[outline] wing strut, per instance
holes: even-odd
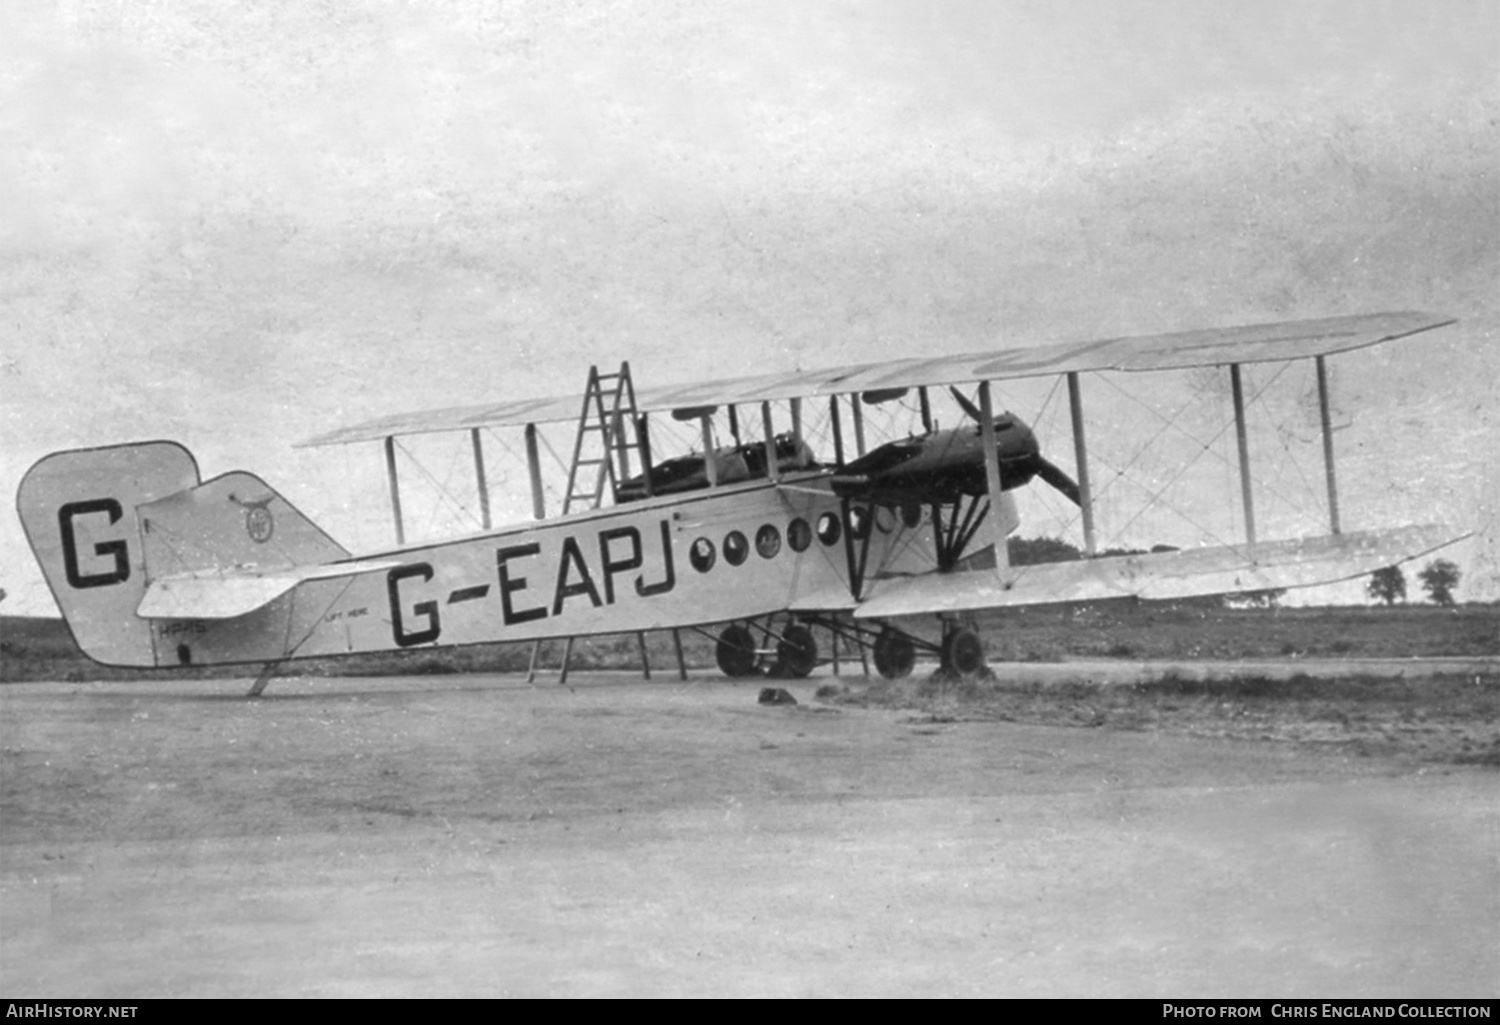
[[[649,434],[649,422],[647,413],[640,413],[636,420],[636,426],[639,449],[639,456],[643,470],[641,478],[643,490],[647,498],[653,497],[653,489],[650,472],[653,465],[652,461]],[[731,405],[731,413],[734,411]]]
[[[1319,355],[1315,359],[1316,367],[1325,468],[1329,508],[1330,531],[1334,536],[1341,533],[1336,483],[1333,441],[1329,403],[1328,384],[1325,356]]]
[[[527,423],[524,433],[525,446],[532,497],[534,519],[540,520],[545,518],[545,498],[543,490],[538,443],[538,430],[535,423]]]
[[[488,531],[492,525],[489,498],[481,437],[479,428],[472,428],[470,432],[474,458],[477,489],[480,505],[483,528]]]
[[[718,483],[718,465],[713,444],[711,425],[711,414],[705,412],[699,416],[700,430],[704,456],[704,465],[709,487],[715,487]]]
[[[779,481],[780,476],[773,429],[772,416],[769,402],[762,402],[761,408],[767,476],[772,483]]]
[[[397,546],[404,546],[404,530],[396,465],[395,448],[395,436],[385,436],[384,447],[396,540]]]
[[[1230,372],[1235,421],[1243,506],[1247,543],[1252,549],[1256,542],[1256,534],[1245,413],[1240,365],[1236,363],[1230,365]]]
[[[841,417],[837,394],[829,397],[830,420],[835,456],[835,465],[839,467],[844,465],[845,460]]]
[[[853,521],[851,501],[844,497],[840,502],[840,516],[842,525],[843,543],[850,592],[857,602],[863,589],[861,566],[854,549],[854,541],[849,527]],[[830,400],[830,412],[836,464],[842,466],[845,461],[844,443],[837,395],[831,395]],[[858,449],[863,454],[863,427],[860,410],[860,397],[857,393],[849,394],[848,400],[852,411]],[[767,436],[770,437],[769,413],[767,413]]]
[[[1081,401],[1081,389],[1077,372],[1069,372],[1067,377],[1078,489],[1084,534],[1086,554],[1092,557],[1096,554],[1095,529],[1086,451],[1085,434]]]
[[[1014,577],[1008,559],[1008,542],[1001,524],[1002,496],[1003,492],[995,430],[990,384],[988,380],[980,381],[979,390],[981,421],[981,440],[987,480],[989,507],[994,512],[996,575],[1001,587],[1007,589],[1014,583]]]

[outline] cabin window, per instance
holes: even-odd
[[[690,562],[694,569],[701,573],[706,573],[712,568],[716,560],[717,554],[715,547],[709,539],[700,536],[691,545],[689,553]]]
[[[781,546],[781,537],[780,532],[774,525],[766,524],[757,531],[755,542],[757,553],[764,559],[772,559],[779,553]]]
[[[839,540],[841,533],[841,526],[838,518],[834,513],[828,512],[821,515],[818,520],[816,533],[820,541],[826,546],[831,546]]]
[[[798,553],[805,551],[810,545],[812,540],[812,530],[806,520],[799,517],[792,520],[787,529],[787,541],[791,548]]]
[[[743,564],[749,553],[749,544],[744,534],[736,530],[729,533],[725,538],[723,544],[724,557],[730,565],[737,566]]]

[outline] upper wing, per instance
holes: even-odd
[[[860,392],[886,388],[954,384],[1100,370],[1141,371],[1309,358],[1369,346],[1453,323],[1452,317],[1407,311],[1182,332],[931,357],[919,357],[811,371],[799,370],[638,391],[637,408],[644,412]],[[562,397],[528,399],[390,416],[329,432],[304,442],[304,446],[332,445],[404,435],[577,420],[581,409],[581,394]]]
[[[877,580],[855,613],[857,618],[874,618],[998,607],[1130,597],[1161,599],[1318,585],[1355,578],[1394,564],[1419,558],[1468,536],[1435,524],[1234,546],[1228,546],[1015,567],[1016,579],[1006,588],[993,569]]]

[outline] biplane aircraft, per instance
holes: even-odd
[[[1439,524],[1346,532],[1340,522],[1325,360],[1334,355],[1451,324],[1441,315],[1399,312],[907,359],[636,391],[627,363],[615,374],[591,369],[583,396],[526,399],[380,419],[327,433],[304,444],[322,446],[377,441],[384,445],[398,548],[354,556],[257,476],[238,470],[202,481],[193,455],[173,441],[154,441],[54,453],[36,463],[21,482],[17,502],[28,538],[80,648],[103,664],[146,667],[261,663],[255,695],[283,660],[418,647],[637,633],[671,629],[681,664],[680,629],[710,630],[724,674],[805,676],[820,662],[815,627],[892,678],[909,673],[919,650],[938,656],[942,668],[961,675],[984,668],[983,644],[969,621],[975,609],[1122,597],[1167,598],[1294,587],[1347,579],[1426,554],[1461,537]],[[1097,547],[1079,375],[1226,366],[1232,387],[1243,537],[1231,543],[1126,555],[1100,554]],[[1329,530],[1319,536],[1269,539],[1257,536],[1241,365],[1302,360],[1316,363]],[[395,445],[399,437],[442,432],[471,437],[484,528],[473,536],[408,546],[404,541]],[[1079,512],[1087,557],[1077,561],[1012,567],[1004,539],[1018,524],[1014,491],[1034,485],[1051,488]],[[994,409],[990,382],[1049,376],[1067,383],[1074,466],[1064,471],[1020,418]],[[535,519],[510,526],[491,526],[481,430],[518,430],[524,443]],[[546,516],[537,438],[539,425],[577,423],[560,516]],[[913,405],[921,420],[910,435],[866,449],[865,408],[899,400]],[[653,424],[698,426],[696,453],[657,459]],[[825,406],[832,451],[815,452],[802,433],[803,412]],[[925,640],[897,621],[926,614],[940,617],[941,641]],[[939,429],[931,400],[952,395],[964,422]],[[711,423],[726,410],[734,444],[716,445]],[[791,413],[777,431],[772,409]]]

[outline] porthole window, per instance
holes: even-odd
[[[892,507],[880,506],[874,509],[873,514],[874,523],[878,531],[883,534],[892,534],[899,523],[897,511]]]
[[[732,531],[724,538],[723,547],[724,557],[729,564],[736,566],[743,564],[749,553],[749,544],[744,534],[739,531]]]
[[[839,518],[833,512],[828,512],[821,515],[817,522],[816,534],[818,538],[824,545],[831,546],[839,540],[841,533]]]
[[[691,545],[689,555],[691,565],[700,573],[706,573],[712,568],[716,560],[717,555],[715,547],[708,538],[699,537]]]
[[[848,515],[848,527],[851,538],[858,540],[863,540],[869,534],[872,517],[867,509],[851,508]]]
[[[774,525],[766,524],[757,531],[755,539],[756,552],[764,559],[773,559],[779,552],[782,545],[780,532]]]
[[[910,502],[900,506],[900,512],[903,524],[909,529],[915,529],[921,524],[922,510],[920,505],[914,502]]]
[[[787,529],[787,542],[794,551],[799,553],[804,551],[810,546],[812,539],[812,530],[806,520],[799,517],[791,521]]]

